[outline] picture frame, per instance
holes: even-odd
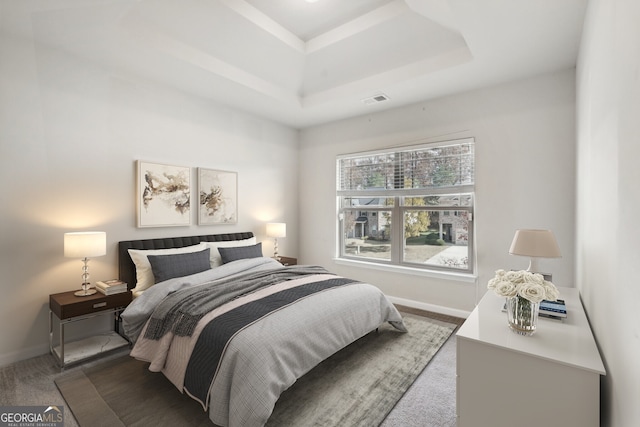
[[[203,168],[198,168],[198,225],[236,224],[238,219],[237,172],[228,171]]]
[[[150,227],[191,226],[191,168],[187,167],[148,162],[137,160],[137,224],[139,228]]]

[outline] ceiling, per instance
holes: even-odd
[[[97,63],[115,73],[130,73],[297,128],[369,113],[525,77],[575,66],[587,0],[318,0],[313,3],[301,0],[30,0],[29,13],[36,41]],[[370,98],[385,94],[386,101],[374,102]]]

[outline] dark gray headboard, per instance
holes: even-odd
[[[136,285],[136,275],[135,266],[128,252],[128,249],[163,249],[176,248],[195,245],[203,241],[225,241],[242,240],[250,238],[255,235],[251,232],[234,233],[194,236],[137,240],[123,241],[119,242],[118,249],[119,279],[125,281],[128,285],[128,289],[133,289]]]

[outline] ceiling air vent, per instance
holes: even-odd
[[[366,105],[373,105],[378,103],[388,101],[390,98],[386,95],[381,93],[371,97],[363,99],[362,102]]]

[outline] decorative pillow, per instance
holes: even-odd
[[[218,248],[222,259],[223,264],[233,261],[243,259],[250,258],[263,257],[261,243],[258,244],[250,246],[237,247],[223,248],[225,247]]]
[[[206,250],[208,246],[201,242],[200,244],[179,248],[163,249],[147,250],[129,249],[128,251],[136,268],[136,287],[132,290],[135,292],[143,291],[152,286],[155,282],[153,273],[148,259],[148,255],[164,255],[184,253],[191,253]]]
[[[211,269],[210,260],[210,249],[208,248],[202,251],[192,253],[165,255],[150,255],[147,257],[150,263],[155,280],[155,284],[172,278],[186,276],[198,273]]]
[[[214,268],[223,264],[218,248],[223,248],[236,247],[256,245],[257,241],[255,236],[250,238],[241,240],[230,241],[210,242],[205,242],[207,247],[211,248],[210,259],[211,267]]]

